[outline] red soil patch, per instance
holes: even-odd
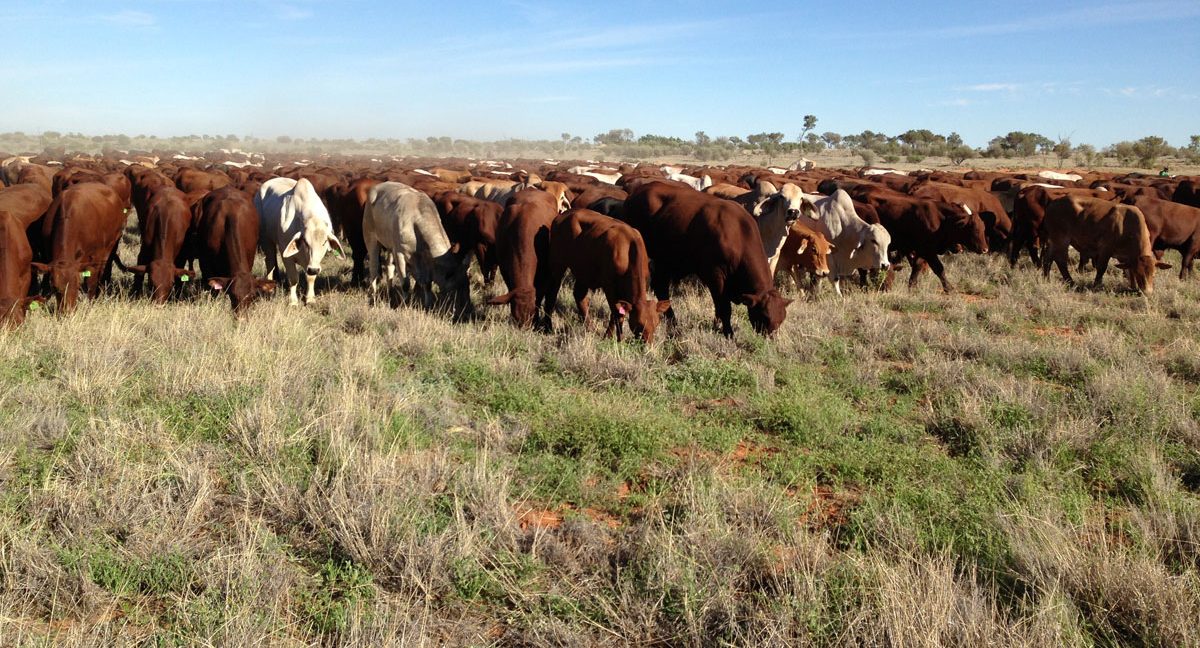
[[[811,499],[804,513],[799,516],[798,523],[807,527],[811,530],[816,530],[842,527],[848,522],[847,514],[858,502],[861,498],[860,493],[853,491],[845,491],[837,492],[827,486],[818,485],[813,490]],[[798,495],[797,491],[789,491],[794,495]]]
[[[596,523],[615,529],[621,527],[621,520],[613,514],[591,507],[580,507],[569,503],[565,503],[553,508],[526,508],[520,505],[514,505],[514,510],[520,514],[519,528],[523,530],[536,529],[559,529],[567,514],[576,514],[584,516]]]
[[[1081,325],[1077,325],[1074,327],[1066,326],[1044,327],[1033,327],[1032,330],[1036,335],[1065,338],[1070,338],[1085,332],[1085,328]]]

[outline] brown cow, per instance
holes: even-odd
[[[829,252],[835,248],[829,241],[827,235],[818,230],[828,230],[820,221],[809,219],[798,219],[790,226],[788,234],[780,251],[776,271],[792,276],[798,288],[802,285],[802,276],[807,275],[814,277],[827,277],[830,272],[828,262]]]
[[[8,212],[27,227],[43,217],[52,202],[51,194],[39,184],[18,184],[0,190],[0,211]]]
[[[1074,195],[1101,198],[1112,197],[1104,191],[1090,189],[1050,187],[1042,184],[1032,184],[1018,190],[1013,203],[1013,233],[1009,250],[1010,265],[1015,266],[1022,248],[1026,249],[1034,265],[1040,265],[1039,250],[1040,246],[1039,233],[1046,206],[1052,199],[1067,195]]]
[[[1137,207],[1141,210],[1145,218],[1152,245],[1156,251],[1170,249],[1178,250],[1182,258],[1179,278],[1185,279],[1191,276],[1193,261],[1200,252],[1200,208],[1190,206],[1151,197],[1127,197],[1123,202]]]
[[[1153,280],[1156,268],[1171,268],[1169,264],[1156,261],[1144,215],[1137,207],[1094,198],[1067,195],[1051,201],[1046,208],[1040,234],[1043,240],[1042,276],[1049,276],[1051,263],[1056,264],[1064,280],[1072,281],[1067,265],[1069,245],[1075,247],[1081,255],[1091,259],[1097,270],[1094,286],[1100,288],[1110,258],[1118,259],[1118,268],[1126,269],[1132,290],[1150,294],[1153,289]]]
[[[259,220],[251,196],[231,186],[227,186],[208,193],[194,208],[196,223],[196,249],[206,284],[215,291],[225,291],[229,296],[234,313],[240,316],[259,296],[273,294],[275,281],[257,279],[251,274],[258,242]]]
[[[56,299],[59,313],[69,313],[75,308],[82,278],[89,297],[97,297],[102,279],[107,279],[111,273],[111,266],[125,221],[123,202],[117,192],[107,185],[98,183],[83,183],[64,189],[49,208],[43,229],[48,246],[45,257],[50,259],[50,264],[34,263],[36,270],[48,274]]]
[[[641,234],[628,224],[586,209],[573,209],[556,217],[551,228],[550,241],[550,264],[547,288],[547,326],[557,303],[557,297],[565,272],[569,269],[574,279],[574,297],[586,330],[589,317],[588,292],[597,289],[603,290],[608,302],[610,312],[609,323],[604,336],[609,337],[615,333],[619,342],[623,337],[623,320],[628,318],[631,332],[647,343],[651,342],[661,316],[670,306],[670,300],[655,301],[647,298],[647,283],[649,279],[648,256]]]
[[[137,265],[125,266],[117,256],[116,261],[125,271],[148,276],[152,287],[152,297],[155,302],[161,304],[166,302],[176,282],[189,282],[193,277],[193,273],[181,267],[186,259],[190,257],[190,250],[185,250],[188,233],[192,226],[193,213],[187,195],[178,189],[169,186],[158,189],[149,201],[148,211],[142,236]]]
[[[509,291],[488,301],[491,305],[510,304],[512,318],[519,327],[525,328],[535,324],[543,325],[544,321],[538,314],[546,301],[545,288],[549,257],[549,229],[558,212],[556,199],[550,194],[539,189],[527,188],[515,194],[502,214],[497,231],[496,244],[501,274]]]
[[[335,232],[340,232],[351,247],[352,264],[352,283],[361,284],[366,278],[366,264],[367,252],[363,234],[362,218],[370,189],[381,182],[378,180],[364,177],[347,182],[333,185],[325,192],[325,201]]]
[[[26,226],[19,218],[0,208],[0,326],[13,327],[21,324],[24,320],[27,309],[41,298],[28,296],[31,282],[32,252],[26,233]]]
[[[232,180],[224,174],[216,172],[210,172],[188,167],[184,167],[176,174],[175,183],[177,188],[185,192],[190,192],[200,190],[211,190],[232,184]]]
[[[938,182],[925,182],[912,187],[909,192],[914,197],[960,205],[979,216],[984,223],[991,250],[998,250],[1007,242],[1012,233],[1012,221],[998,198],[987,190],[979,190]]]
[[[626,206],[627,221],[641,232],[654,265],[652,286],[659,300],[669,300],[671,283],[694,274],[708,287],[723,334],[729,338],[733,333],[731,319],[733,303],[746,304],[753,329],[762,334],[772,334],[784,321],[789,300],[780,296],[774,287],[758,226],[752,217],[736,203],[667,182],[651,181],[641,185],[631,194]],[[673,309],[667,309],[667,317],[674,319]]]
[[[454,207],[442,215],[441,221],[451,243],[458,246],[464,253],[473,251],[486,285],[490,285],[494,279],[497,266],[496,234],[504,209],[499,205],[490,201],[473,198],[452,192],[445,192],[451,196],[458,196],[453,199]]]

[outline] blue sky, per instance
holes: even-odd
[[[1100,145],[1157,133],[1178,146],[1200,130],[1200,0],[897,3],[861,1],[848,3],[782,2],[767,3],[595,0],[579,4],[533,0],[380,2],[291,0],[94,2],[0,0],[0,40],[6,47],[0,74],[0,131],[70,131],[159,135],[216,134],[315,137],[557,137],[562,131],[587,137],[614,128],[690,138],[699,129],[715,136],[782,130],[791,141],[800,130],[804,113],[818,115],[818,132],[856,133],[868,129],[894,134],[912,127],[959,133],[973,146],[1014,129]]]

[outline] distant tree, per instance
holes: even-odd
[[[965,160],[974,158],[978,155],[974,148],[961,144],[954,146],[950,146],[947,150],[947,155],[953,164],[957,165],[961,165]]]
[[[1099,156],[1094,146],[1087,144],[1080,144],[1075,147],[1074,151],[1077,164],[1091,168],[1099,162]]]
[[[946,138],[946,145],[951,148],[962,147],[964,143],[961,136],[956,132],[951,132]]]
[[[842,136],[835,132],[829,131],[824,133],[820,136],[822,140],[828,148],[836,148],[842,143]]]
[[[816,134],[811,132],[806,135],[803,149],[808,152],[818,153],[825,149],[825,144],[821,137]]]
[[[1133,153],[1137,157],[1138,165],[1143,168],[1150,168],[1156,166],[1159,158],[1170,153],[1170,148],[1162,137],[1154,136],[1148,136],[1139,140],[1133,144]]]
[[[1029,157],[1034,155],[1040,147],[1048,146],[1052,148],[1053,142],[1047,138],[1037,133],[1028,133],[1020,131],[1012,131],[1005,135],[994,138],[989,143],[989,150],[994,149],[1000,151],[998,156],[1009,157]]]
[[[810,114],[803,117],[803,128],[797,139],[803,141],[808,133],[815,128],[818,120],[816,116]]]
[[[1138,155],[1133,142],[1127,141],[1122,141],[1113,144],[1106,148],[1105,153],[1111,157],[1115,157],[1122,166],[1130,166],[1137,159]]]
[[[1195,163],[1200,161],[1200,135],[1191,135],[1189,144],[1185,147],[1180,147],[1179,153],[1189,161]]]
[[[42,133],[42,139],[52,140],[56,140],[62,137],[61,133],[54,131],[46,131]]]
[[[609,144],[626,144],[632,142],[634,134],[631,129],[612,129],[605,133],[596,135],[593,139],[596,144],[606,145]]]
[[[712,143],[711,137],[701,130],[696,132],[694,136],[694,141],[697,146],[707,146]]]
[[[1062,168],[1065,162],[1071,155],[1073,150],[1071,142],[1069,138],[1060,138],[1058,142],[1053,147],[1053,152],[1059,159],[1059,168]]]
[[[292,144],[292,137],[285,135],[281,135],[276,138],[276,142],[280,144]]]
[[[863,159],[864,165],[871,166],[875,162],[877,155],[871,148],[857,148],[853,150],[854,154],[859,156]]]

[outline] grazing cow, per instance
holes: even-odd
[[[853,194],[876,208],[882,224],[891,236],[892,249],[899,255],[908,258],[913,265],[908,287],[913,288],[926,266],[931,268],[940,281],[945,292],[953,293],[953,287],[945,276],[944,267],[938,255],[955,251],[961,247],[977,253],[986,253],[988,249],[985,227],[978,215],[969,213],[959,205],[920,199],[884,189],[864,187],[860,185],[852,190]],[[885,285],[890,286],[894,276],[894,267],[890,269]]]
[[[695,274],[708,287],[723,334],[730,338],[733,333],[731,319],[733,303],[746,304],[753,329],[761,334],[772,334],[786,318],[786,308],[791,301],[780,296],[774,287],[758,227],[753,218],[741,207],[729,201],[660,181],[651,181],[640,186],[631,194],[626,206],[628,222],[641,232],[654,265],[652,286],[659,300],[670,299],[670,283]],[[674,318],[673,310],[669,308],[666,316]]]
[[[557,204],[553,196],[541,190],[529,188],[517,193],[503,211],[497,231],[496,244],[500,270],[508,291],[487,301],[492,305],[509,304],[512,318],[517,327],[526,328],[546,321],[538,316],[547,301],[545,289],[549,265],[549,238],[551,225],[557,214]]]
[[[481,199],[490,200],[504,207],[515,194],[529,187],[525,184],[510,180],[488,180],[486,181],[473,181],[463,184],[458,190],[465,195]]]
[[[0,208],[0,326],[15,327],[24,321],[26,310],[40,298],[28,296],[31,282],[32,250],[26,235],[26,226],[19,218]]]
[[[251,196],[231,185],[210,191],[196,206],[196,251],[204,278],[208,286],[218,292],[226,292],[230,299],[233,312],[240,317],[260,296],[272,294],[276,285],[274,281],[255,278],[252,273],[253,262],[258,244],[260,221]]]
[[[803,286],[802,279],[805,275],[813,277],[813,286],[815,290],[817,278],[826,277],[830,274],[829,255],[837,247],[830,243],[826,234],[821,231],[826,229],[822,222],[809,219],[800,219],[793,223],[789,229],[787,237],[780,251],[777,269],[792,277],[798,287]]]
[[[453,249],[435,205],[427,195],[407,185],[396,182],[385,182],[370,188],[363,216],[363,236],[367,251],[372,296],[377,296],[381,248],[387,248],[389,255],[387,280],[389,289],[393,276],[399,275],[403,292],[408,292],[410,275],[415,282],[424,309],[432,309],[434,302],[432,284],[436,284],[444,297],[464,288],[466,281],[466,267],[470,257]]]
[[[451,209],[443,213],[442,222],[452,244],[458,246],[463,253],[475,252],[485,284],[489,285],[493,282],[498,263],[496,249],[496,232],[504,209],[494,202],[472,198],[451,192],[446,193],[451,196],[457,196]]]
[[[152,287],[152,297],[155,302],[161,304],[166,302],[176,281],[185,282],[193,279],[193,273],[182,268],[186,258],[191,258],[190,250],[185,250],[187,235],[192,226],[192,211],[185,192],[170,186],[160,188],[150,199],[141,241],[137,265],[125,266],[118,257],[114,260],[126,271],[148,276]]]
[[[544,181],[535,185],[539,188],[555,197],[559,214],[571,209],[571,203],[570,194],[567,186],[560,182]]]
[[[255,205],[260,217],[260,247],[264,254],[269,278],[274,278],[277,267],[277,254],[281,249],[289,286],[289,304],[299,305],[297,265],[304,266],[307,285],[305,303],[312,303],[315,299],[315,280],[320,271],[323,258],[331,249],[338,254],[344,253],[340,242],[334,233],[329,213],[312,185],[307,179],[274,178],[263,183],[255,197]]]
[[[98,295],[100,282],[111,274],[111,266],[125,221],[124,203],[120,195],[108,185],[97,183],[82,183],[64,189],[49,208],[43,230],[47,248],[43,257],[49,259],[49,263],[33,263],[38,272],[48,273],[59,313],[69,313],[75,308],[82,279],[90,298]]]
[[[1153,248],[1157,251],[1169,249],[1177,250],[1181,255],[1180,279],[1185,279],[1191,276],[1193,261],[1200,252],[1200,208],[1151,197],[1133,197],[1124,199],[1124,203],[1138,207],[1144,215]]]
[[[1047,205],[1040,232],[1043,242],[1042,270],[1045,277],[1049,275],[1051,263],[1056,264],[1064,280],[1068,282],[1072,281],[1067,265],[1069,245],[1075,247],[1081,255],[1091,259],[1097,270],[1093,286],[1100,287],[1110,259],[1117,258],[1119,268],[1126,270],[1131,289],[1148,294],[1152,293],[1155,268],[1168,269],[1170,265],[1156,260],[1144,214],[1136,207],[1094,198],[1067,195],[1053,200]]]
[[[833,283],[836,294],[841,295],[841,280],[857,271],[871,271],[889,269],[889,249],[892,239],[888,229],[877,223],[870,223],[858,215],[854,202],[846,191],[837,189],[829,196],[803,194],[804,199],[812,205],[813,211],[812,217],[827,231],[828,242],[832,245],[828,258],[829,276]]]
[[[587,209],[573,209],[556,217],[551,227],[549,273],[547,287],[547,326],[557,303],[557,296],[565,273],[569,268],[574,279],[574,297],[586,330],[589,316],[588,293],[596,289],[602,290],[608,302],[610,316],[605,338],[615,334],[619,342],[623,335],[623,321],[628,317],[630,331],[647,343],[651,342],[662,313],[670,307],[670,300],[655,301],[646,297],[649,274],[648,256],[641,234],[628,224]]]
[[[978,215],[983,222],[991,250],[998,250],[1008,241],[1012,233],[1013,223],[999,199],[989,191],[972,189],[939,182],[925,182],[912,187],[909,192],[914,197],[960,205],[970,213]]]
[[[361,284],[366,279],[366,264],[367,252],[363,236],[362,219],[370,189],[381,181],[370,178],[359,178],[348,182],[333,185],[326,190],[326,201],[335,233],[339,233],[351,247],[352,259],[352,283]]]
[[[1039,250],[1040,246],[1039,233],[1046,206],[1052,199],[1068,195],[1091,197],[1105,199],[1107,191],[1078,188],[1067,188],[1034,183],[1019,189],[1013,201],[1013,231],[1009,253],[1010,265],[1015,266],[1019,258],[1021,249],[1026,249],[1034,264],[1040,266]]]

